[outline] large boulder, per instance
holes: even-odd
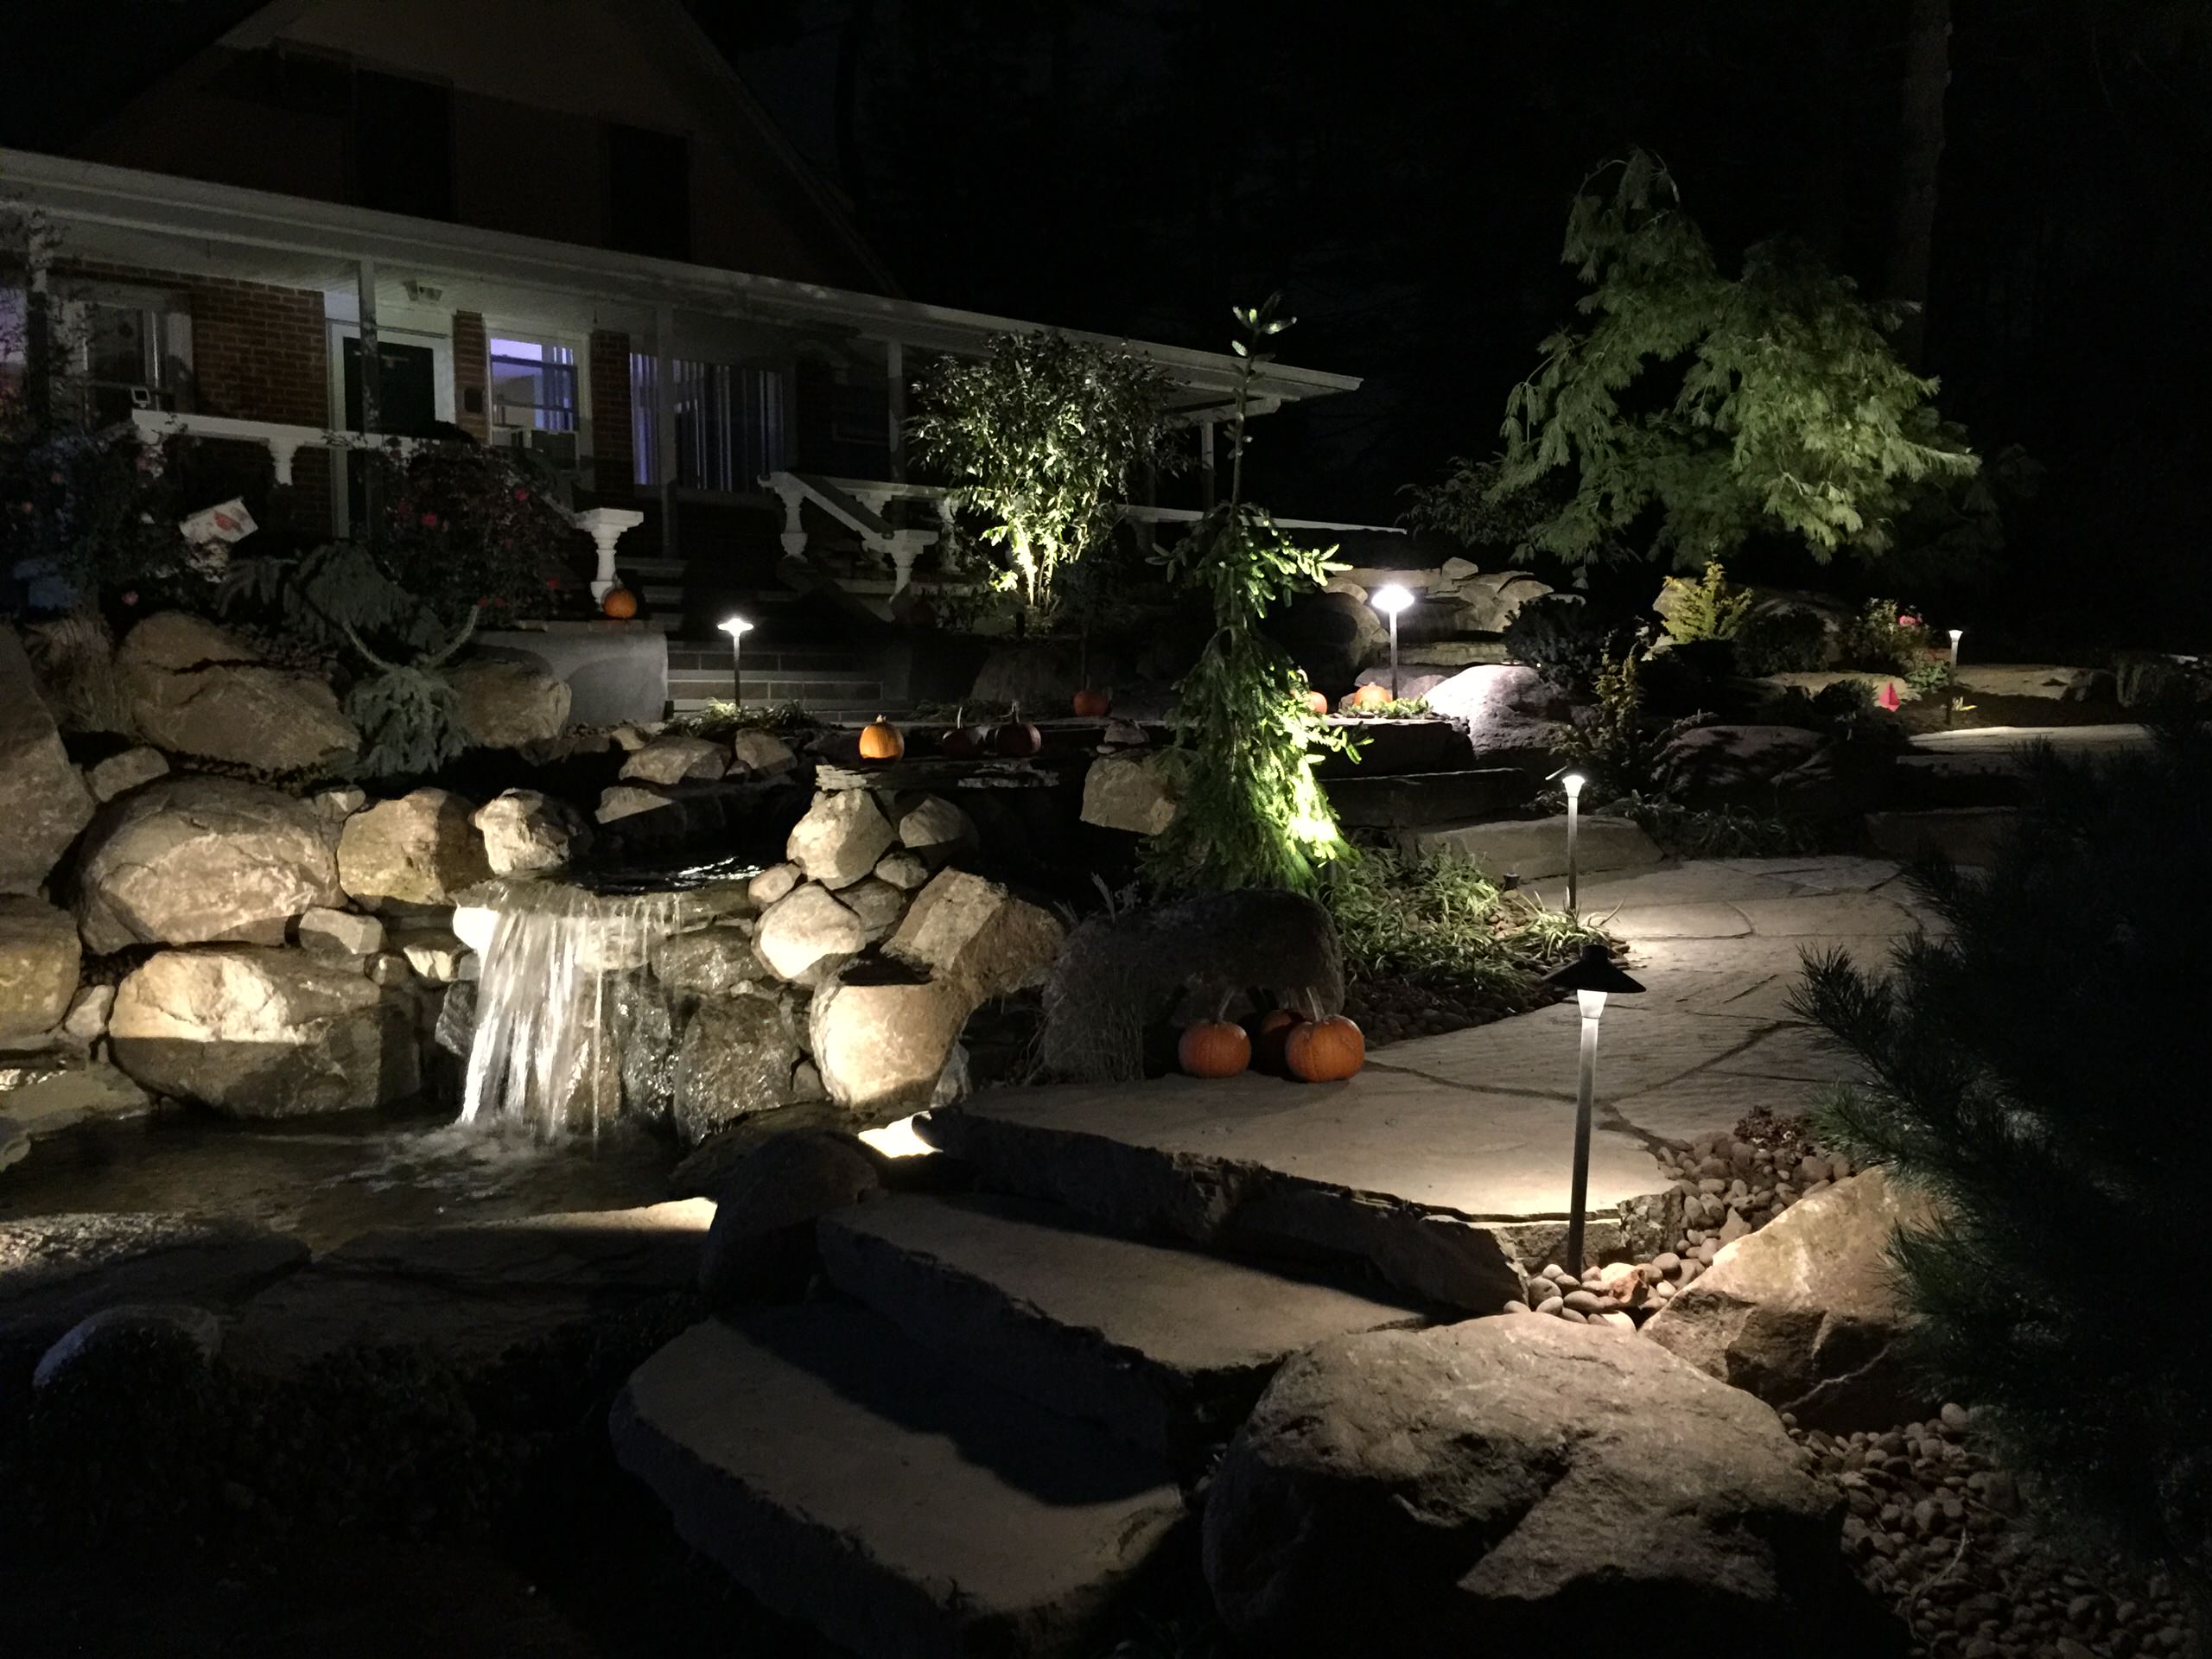
[[[683,782],[706,782],[721,779],[727,770],[728,753],[721,745],[702,738],[671,734],[654,738],[627,758],[619,773],[623,779],[667,787]]]
[[[41,1034],[62,1022],[77,992],[81,949],[75,922],[69,914],[37,899],[25,896],[0,896],[0,1040]]]
[[[1050,912],[1011,895],[1004,887],[963,870],[949,868],[939,873],[924,887],[885,948],[889,956],[927,973],[931,978],[963,988],[972,1004],[1043,982],[1065,938],[1063,925]]]
[[[871,976],[872,983],[849,980],[820,988],[811,1004],[808,1044],[830,1096],[865,1123],[887,1123],[944,1102],[957,1092],[962,1071],[955,1064],[958,1037],[976,1002],[969,988],[957,982]]]
[[[716,1210],[700,1261],[699,1287],[712,1303],[725,1304],[803,1282],[815,1262],[815,1222],[821,1217],[878,1195],[882,1183],[875,1164],[855,1140],[812,1127],[766,1136],[732,1163],[715,1190]]]
[[[896,830],[899,847],[919,858],[932,871],[977,847],[979,838],[976,824],[962,808],[940,795],[915,795],[901,798],[897,804]]]
[[[103,1307],[130,1303],[178,1302],[219,1309],[230,1307],[306,1262],[308,1249],[296,1238],[237,1220],[129,1212],[54,1214],[0,1223],[0,1339],[29,1335],[41,1347]]]
[[[461,891],[487,879],[492,873],[482,836],[473,823],[474,808],[466,798],[444,790],[424,787],[397,798],[380,801],[346,820],[337,843],[339,883],[349,896],[365,901],[391,900],[429,906],[450,906]]]
[[[1345,592],[1322,590],[1302,595],[1270,623],[1273,632],[1313,684],[1334,696],[1351,686],[1360,668],[1387,652],[1388,626],[1362,596]]]
[[[1717,724],[1696,727],[1675,737],[1662,753],[1659,763],[1662,780],[1687,803],[1699,808],[1787,812],[1804,816],[1834,816],[1853,809],[1853,769],[1842,764],[1834,744],[1823,734],[1789,726]]]
[[[769,907],[758,924],[754,943],[760,959],[781,979],[812,984],[866,947],[866,928],[859,917],[825,887],[810,881],[797,888]]]
[[[1465,561],[1447,561],[1446,570],[1453,578],[1442,589],[1432,591],[1432,598],[1448,606],[1447,624],[1457,632],[1497,633],[1508,626],[1522,605],[1554,591],[1549,585],[1522,571],[1507,570],[1489,573],[1451,571],[1452,564],[1466,564]]]
[[[40,696],[26,652],[14,629],[0,625],[0,818],[8,830],[0,839],[0,893],[29,893],[37,890],[93,815],[95,801],[67,753],[54,721]]]
[[[417,1092],[419,1076],[413,1006],[351,967],[315,960],[300,950],[228,946],[193,951],[168,950],[150,957],[123,981],[110,1019],[110,1039],[117,1065],[155,1093],[194,1100],[232,1116],[281,1117],[379,1106]]]
[[[96,799],[103,804],[171,771],[168,760],[158,750],[142,745],[110,755],[86,769],[86,780]]]
[[[460,704],[461,726],[475,742],[483,747],[514,748],[558,737],[569,722],[573,695],[567,683],[550,673],[542,663],[498,658],[476,658],[461,663],[449,672]]]
[[[1930,1415],[1942,1401],[1910,1361],[1911,1317],[1898,1300],[1887,1247],[1898,1226],[1925,1224],[1933,1213],[1922,1194],[1895,1185],[1878,1167],[1851,1177],[1791,1206],[1767,1225],[1723,1247],[1710,1268],[1645,1325],[1643,1334],[1692,1364],[1795,1414],[1805,1426],[1838,1433],[1885,1427]]]
[[[741,1118],[787,1105],[794,1099],[793,1074],[803,1055],[797,1023],[787,1004],[773,996],[741,994],[702,999],[684,1026],[675,1068],[672,1112],[674,1126],[687,1144],[696,1144]]]
[[[342,903],[332,849],[313,810],[295,798],[240,780],[189,775],[160,779],[104,807],[87,835],[79,868],[78,921],[86,949],[101,955],[136,944],[281,943],[290,921],[310,907]]]
[[[1548,772],[1556,766],[1560,744],[1569,730],[1571,703],[1565,693],[1541,678],[1535,669],[1514,665],[1483,665],[1465,669],[1430,690],[1427,697],[1432,710],[1465,723],[1478,766],[1511,766]]]
[[[875,864],[893,846],[896,835],[893,825],[872,792],[861,789],[821,792],[790,834],[785,855],[809,880],[832,889],[851,886],[872,873]]]
[[[470,820],[482,838],[485,860],[493,874],[535,874],[563,868],[590,847],[594,831],[578,811],[565,802],[535,790],[509,789],[479,809]]]
[[[216,625],[180,612],[151,615],[136,626],[119,645],[114,664],[136,728],[143,738],[163,750],[283,772],[317,767],[358,748],[360,734],[341,712],[331,688],[320,679],[269,664],[251,646]]]
[[[1229,1449],[1206,1501],[1205,1572],[1224,1622],[1256,1651],[1337,1654],[1390,1652],[1557,1653],[1607,1645],[1603,1633],[1631,1631],[1639,1655],[1708,1656],[1718,1630],[1745,1650],[1878,1653],[1853,1618],[1840,1549],[1840,1505],[1798,1470],[1794,1447],[1772,1410],[1649,1345],[1602,1326],[1503,1315],[1418,1332],[1378,1332],[1325,1342],[1287,1363]]]

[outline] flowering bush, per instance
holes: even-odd
[[[1859,616],[1847,627],[1842,637],[1842,662],[1846,667],[1872,671],[1908,674],[1922,664],[1928,645],[1928,636],[1916,614],[1901,611],[1898,602],[1891,599],[1870,600]]]
[[[581,593],[588,541],[503,452],[467,444],[420,446],[404,458],[389,451],[378,458],[379,496],[385,506],[367,531],[368,550],[383,573],[426,605],[449,628],[480,609],[486,621],[550,613],[560,607],[563,594]]]

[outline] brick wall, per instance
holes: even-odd
[[[594,485],[601,495],[626,498],[634,494],[634,467],[630,391],[630,340],[626,333],[594,331],[589,340],[589,370]]]
[[[186,295],[193,324],[193,408],[201,414],[325,428],[329,424],[329,365],[323,300],[319,292],[203,276],[183,276],[152,270],[94,264],[71,264],[57,274],[122,283]],[[312,538],[327,535],[331,515],[332,474],[327,454],[305,448],[296,454],[289,516],[292,528]]]
[[[455,311],[452,322],[451,345],[454,370],[454,404],[455,423],[480,442],[490,441],[488,345],[483,315],[474,312]],[[472,391],[477,406],[474,413],[470,408]]]

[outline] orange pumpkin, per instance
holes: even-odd
[[[1388,705],[1391,701],[1388,690],[1376,683],[1362,684],[1339,701],[1338,710],[1343,713],[1358,713]]]
[[[1009,758],[1027,758],[1039,754],[1042,746],[1042,735],[1036,725],[1022,721],[1018,702],[1012,709],[1009,720],[997,728],[992,737],[992,746],[999,755]]]
[[[1329,701],[1325,695],[1317,690],[1310,690],[1306,695],[1306,701],[1309,712],[1316,718],[1325,717],[1331,712]]]
[[[1086,687],[1075,694],[1072,702],[1072,710],[1076,716],[1087,719],[1102,718],[1110,713],[1111,702],[1109,694]]]
[[[1198,1021],[1185,1029],[1178,1041],[1178,1061],[1183,1071],[1194,1077],[1216,1078],[1238,1075],[1249,1066],[1252,1051],[1249,1038],[1240,1026],[1224,1020]]]
[[[636,617],[639,608],[637,594],[626,588],[618,586],[610,588],[601,601],[603,613],[610,619],[626,620]]]
[[[1286,1049],[1291,1031],[1306,1021],[1306,1016],[1295,1009],[1279,1007],[1262,1014],[1255,1023],[1253,1037],[1254,1066],[1272,1075],[1283,1075],[1287,1071]]]
[[[883,715],[880,715],[875,720],[862,728],[859,739],[859,754],[862,760],[878,761],[896,760],[903,756],[906,747],[903,734]]]
[[[1364,1038],[1357,1024],[1346,1017],[1337,1015],[1292,1026],[1285,1043],[1285,1060],[1291,1075],[1303,1081],[1316,1082],[1341,1080],[1355,1075],[1364,1065]]]

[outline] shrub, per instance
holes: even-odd
[[[2186,855],[2212,817],[2212,746],[2193,723],[2176,722],[2156,754],[2090,767],[2038,755],[2019,826],[1984,874],[1930,866],[1914,879],[1951,936],[1903,944],[1887,977],[1834,953],[1810,966],[1797,1005],[1862,1064],[1867,1079],[1825,1103],[1826,1128],[1856,1154],[1878,1159],[1940,1200],[1943,1220],[1899,1236],[1892,1248],[1928,1363],[1950,1395],[1974,1403],[2058,1503],[2186,1583],[2203,1622],[2212,1610],[2212,1320],[2146,1318],[2112,1281],[2115,1263],[2185,1263],[2194,1259],[2202,1195],[2212,1183],[2212,1120],[2202,1105],[2212,1060],[2212,1025],[2195,1012],[2212,967],[2212,865]]]
[[[1536,975],[1595,933],[1559,912],[1543,910],[1525,895],[1506,895],[1465,859],[1367,847],[1357,860],[1332,868],[1319,893],[1337,927],[1349,981],[1355,984],[1396,976],[1479,990],[1510,1007],[1525,1006]]]
[[[1916,615],[1901,611],[1897,601],[1887,599],[1870,600],[1860,613],[1845,630],[1841,643],[1842,665],[1856,670],[1906,674],[1925,660],[1928,636]]]
[[[1755,610],[1744,620],[1733,639],[1741,671],[1755,677],[1795,672],[1814,672],[1826,666],[1830,651],[1827,627],[1817,612],[1794,607],[1773,607]]]
[[[1721,561],[1708,561],[1699,581],[1671,576],[1663,579],[1662,595],[1656,607],[1665,620],[1668,635],[1677,642],[1736,639],[1751,612],[1753,601],[1749,592],[1730,587]]]
[[[1535,669],[1546,680],[1566,690],[1587,693],[1608,663],[1619,655],[1630,630],[1595,619],[1587,602],[1577,596],[1553,594],[1523,603],[1504,629],[1502,640],[1511,660]]]

